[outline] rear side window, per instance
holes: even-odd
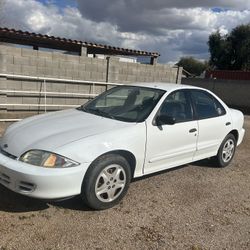
[[[196,113],[198,117],[198,119],[204,119],[216,117],[221,116],[226,114],[226,112],[224,108],[218,100],[213,96],[207,92],[206,91],[198,90],[192,90],[191,92],[191,96],[194,104],[195,106]]]

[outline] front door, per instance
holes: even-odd
[[[198,133],[198,122],[193,119],[193,111],[191,105],[191,101],[186,90],[177,90],[168,95],[162,104],[156,116],[161,114],[166,115],[175,119],[175,124],[171,125],[163,125],[159,126],[153,125],[151,121],[147,121],[147,138],[146,155],[144,169],[144,174],[147,174],[166,169],[191,162],[195,153]]]

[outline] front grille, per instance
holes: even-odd
[[[21,181],[18,186],[19,190],[22,192],[33,192],[35,190],[36,186],[35,184],[27,182]]]
[[[1,153],[6,156],[12,159],[16,160],[17,158],[17,157],[7,152],[0,147],[0,153]]]
[[[9,185],[11,181],[9,176],[5,174],[0,172],[0,183],[4,184],[5,185]]]
[[[33,192],[36,188],[36,185],[32,183],[23,181],[17,182],[14,178],[14,180],[10,178],[11,177],[2,172],[0,172],[0,184],[1,184],[7,187],[11,187],[13,181],[16,185],[16,191],[23,193],[29,193]]]

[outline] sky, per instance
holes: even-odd
[[[181,57],[188,56],[192,56],[198,59],[207,60],[209,56],[207,43],[209,35],[218,29],[222,34],[226,34],[232,30],[237,25],[250,23],[250,0],[153,0],[0,0],[0,26],[34,32],[80,40],[108,44],[121,47],[150,51],[155,51],[161,54],[160,63],[173,63],[178,61]]]

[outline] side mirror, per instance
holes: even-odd
[[[176,121],[175,117],[164,115],[158,115],[155,120],[155,124],[156,126],[167,125],[173,125],[177,122]]]

